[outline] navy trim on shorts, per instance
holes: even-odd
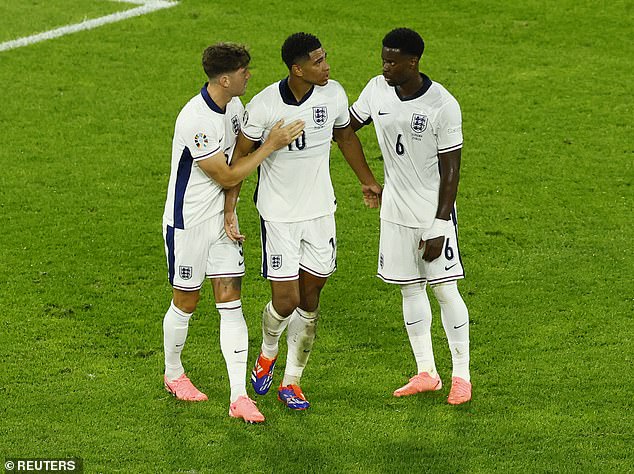
[[[323,274],[325,273],[318,272],[305,266],[300,263],[299,267],[303,270],[318,277],[325,278],[326,278],[332,275],[335,271],[337,267],[336,268],[336,264],[335,267],[330,273]]]
[[[168,251],[168,273],[169,283],[173,286],[175,270],[175,264],[174,241],[174,227],[168,225],[166,228],[166,243]]]
[[[257,199],[259,190],[260,182],[260,174],[261,170],[260,169],[261,165],[257,167],[257,180],[255,190],[253,196],[253,201],[256,206],[257,206]]]
[[[403,280],[393,279],[385,277],[379,273],[378,272],[376,276],[386,283],[390,283],[402,285],[407,284],[423,282],[427,281],[428,280],[424,277],[420,277],[411,279],[407,279]]]
[[[464,278],[464,271],[462,274],[454,275],[433,280],[428,280],[428,284],[430,285],[434,285],[447,282],[454,281]]]
[[[266,230],[264,218],[260,217],[261,231],[262,256],[262,276],[266,278],[268,277],[268,269],[267,262],[268,260],[266,250]]]
[[[224,277],[240,277],[244,276],[246,272],[242,271],[243,272],[231,273],[210,274],[206,274],[205,277],[211,279],[219,278]]]
[[[187,292],[197,291],[201,289],[202,287],[202,283],[201,285],[194,287],[187,287],[176,285],[172,285],[174,289],[176,289]]]
[[[279,277],[275,276],[267,276],[261,275],[266,278],[270,281],[293,281],[299,279],[299,273],[297,273],[297,274],[289,276],[283,276]]]
[[[458,254],[458,258],[461,265],[463,271],[462,278],[466,277],[465,276],[465,270],[461,255],[460,249],[459,246],[458,225],[457,220],[457,213],[455,204],[454,204],[450,217],[452,219],[454,227],[456,238],[456,250]]]

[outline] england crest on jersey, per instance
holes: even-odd
[[[327,111],[327,107],[325,106],[319,106],[317,107],[313,107],[313,117],[314,121],[318,126],[322,126],[326,123],[328,116]]]
[[[232,126],[233,132],[236,136],[239,133],[240,129],[240,122],[237,115],[234,115],[231,119]]]
[[[426,115],[416,114],[412,114],[411,126],[412,130],[416,133],[421,133],[425,131],[427,127],[428,122],[428,118]]]

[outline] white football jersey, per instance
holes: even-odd
[[[242,133],[253,142],[265,140],[273,126],[282,118],[286,126],[296,119],[304,120],[305,126],[303,134],[289,145],[271,154],[258,168],[258,183],[255,193],[256,206],[262,218],[267,221],[278,222],[295,222],[312,219],[334,213],[336,209],[336,202],[330,176],[329,163],[333,128],[345,128],[350,122],[347,97],[343,88],[338,82],[331,80],[324,86],[314,86],[300,102],[296,101],[288,85],[288,78],[267,87],[255,96],[246,107],[242,125]]]
[[[240,127],[241,119],[244,109],[240,99],[234,96],[223,112],[209,95],[205,84],[198,95],[194,97],[183,107],[176,121],[172,147],[171,170],[163,219],[164,223],[178,229],[190,228],[223,211],[224,205],[224,195],[223,188],[211,178],[198,166],[198,162],[212,156],[222,150],[230,161]]]
[[[431,226],[437,212],[440,180],[438,154],[460,149],[463,143],[461,113],[458,102],[443,86],[423,75],[424,85],[417,94],[404,100],[399,97],[395,87],[389,86],[382,74],[370,80],[350,110],[353,116],[362,123],[373,121],[378,141],[384,160],[384,171],[385,179],[380,218],[403,226],[427,228]]]

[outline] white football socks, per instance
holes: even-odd
[[[401,285],[403,317],[410,342],[417,365],[417,373],[428,372],[432,377],[437,374],[432,344],[431,331],[432,313],[424,282],[405,285]]]
[[[462,378],[470,382],[469,359],[470,361],[469,348],[469,317],[468,310],[459,292],[456,281],[433,286],[433,291],[440,305],[442,321],[448,341],[452,357],[453,367],[452,376]]]
[[[263,311],[262,318],[262,328],[263,340],[261,350],[264,356],[269,359],[273,359],[277,356],[279,349],[278,343],[281,335],[284,330],[289,325],[290,316],[285,318],[279,315],[273,306],[272,302],[269,302]]]
[[[228,373],[231,392],[230,399],[232,403],[236,401],[238,397],[247,394],[246,389],[246,379],[248,348],[248,329],[242,312],[241,299],[229,302],[221,303],[216,303],[216,307],[220,315],[220,342],[221,350],[225,360]]]
[[[319,308],[312,312],[306,311],[300,308],[296,308],[289,318],[290,320],[287,333],[287,346],[288,350],[287,361],[282,383],[283,387],[292,384],[298,385],[313,346],[316,334],[316,327],[319,316]]]
[[[187,337],[189,321],[193,313],[186,313],[177,308],[172,301],[168,310],[165,315],[163,323],[164,341],[165,369],[165,376],[170,381],[178,379],[184,372],[180,357]]]

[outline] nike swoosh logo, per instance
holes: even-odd
[[[304,353],[306,353],[310,352],[310,348],[309,350],[303,350]]]
[[[458,326],[453,326],[454,329],[458,329],[466,325],[468,323],[466,322]]]
[[[244,350],[234,350],[235,355],[236,354],[241,353],[247,351],[247,349],[242,349]]]
[[[175,347],[181,347],[185,344],[176,344]]]
[[[379,111],[378,114],[380,116],[389,114],[389,112],[383,112]]]
[[[450,266],[445,266],[445,271],[448,271],[449,270],[458,264],[459,263],[456,263]]]
[[[238,266],[242,266],[244,264],[244,260],[243,260],[239,262],[238,261]]]
[[[406,324],[407,326],[415,324],[423,321],[422,319],[414,322],[406,322]]]

